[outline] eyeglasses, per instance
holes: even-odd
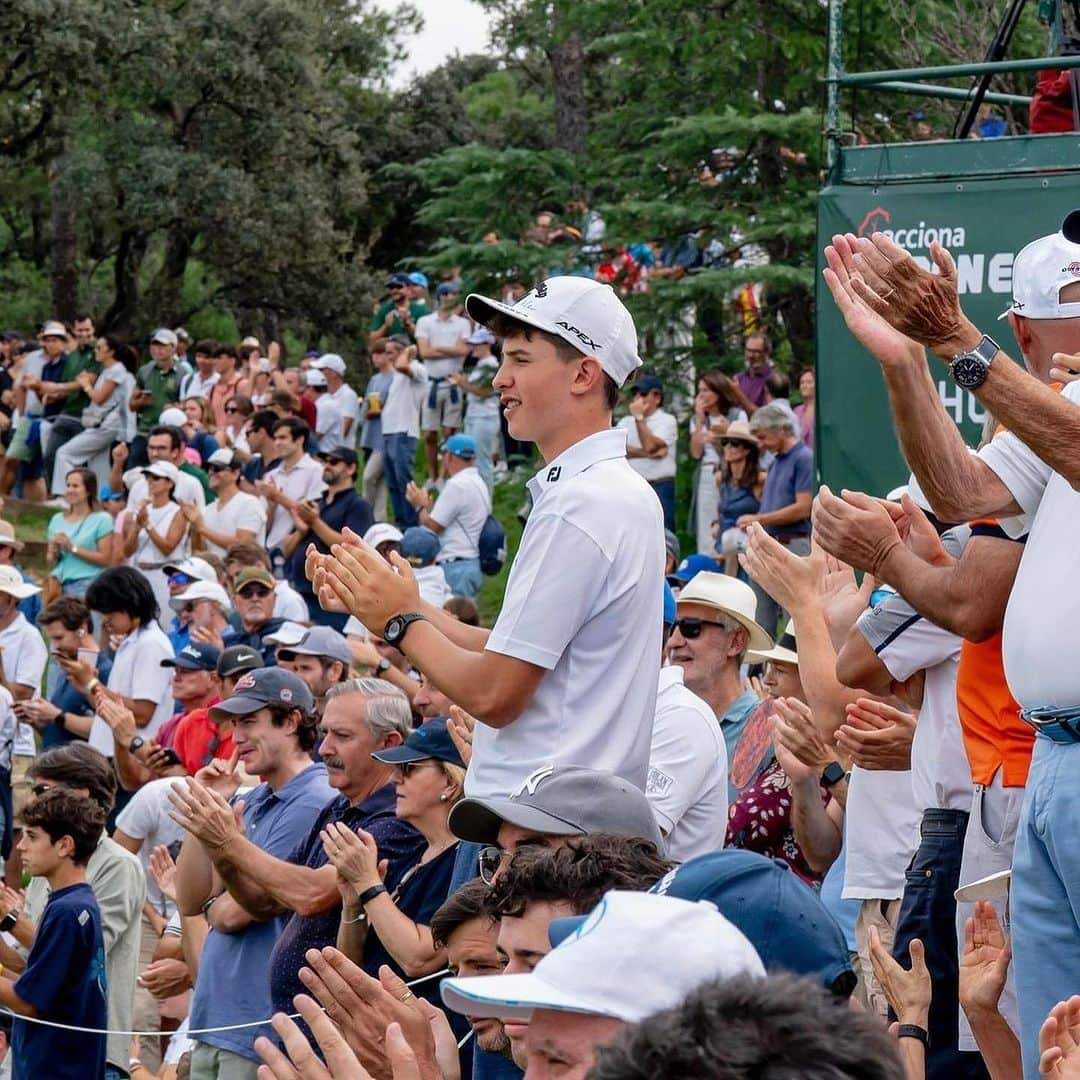
[[[270,595],[273,590],[263,585],[254,584],[246,586],[239,591],[238,595],[242,598],[247,599],[264,598]]]
[[[53,785],[51,783],[39,782],[31,786],[31,792],[34,797],[39,797],[46,792],[52,789]]]
[[[725,439],[723,438],[719,440],[721,447],[736,447],[750,449],[755,445],[746,441],[738,439]]]
[[[491,886],[501,866],[512,857],[513,852],[506,851],[496,846],[486,846],[481,849],[478,858],[480,878],[487,884]]]
[[[674,625],[686,640],[692,640],[697,639],[705,626],[716,626],[729,633],[733,632],[734,628],[728,623],[721,621],[708,620],[692,617],[683,617],[675,620]]]
[[[220,464],[212,464],[207,466],[207,473],[217,473],[231,470],[231,466],[228,466]]]

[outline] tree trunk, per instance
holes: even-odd
[[[182,298],[184,276],[194,241],[194,232],[174,224],[167,232],[162,266],[153,283],[146,293],[147,304],[154,311],[154,320],[168,326],[176,326],[179,322],[183,305]]]
[[[114,299],[102,321],[102,328],[106,330],[130,330],[134,323],[139,295],[137,275],[146,252],[147,238],[144,233],[134,230],[125,230],[121,236],[114,262]]]
[[[583,41],[579,31],[574,30],[547,50],[553,76],[557,147],[575,156],[583,156],[586,150],[587,128],[587,112],[585,90],[585,55]]]
[[[63,176],[62,153],[51,162],[48,171],[51,237],[50,266],[52,316],[68,322],[74,320],[78,305],[78,279],[76,261],[77,243],[75,211]]]

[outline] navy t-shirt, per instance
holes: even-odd
[[[800,441],[790,449],[777,455],[766,476],[759,509],[762,514],[791,505],[795,502],[797,493],[814,492],[814,453]],[[806,519],[781,525],[766,525],[764,531],[777,536],[809,536],[811,525],[808,510]]]
[[[318,515],[328,528],[340,533],[346,527],[362,537],[374,522],[372,510],[369,503],[352,488],[339,493],[329,503],[325,497],[319,500]],[[313,596],[313,587],[305,573],[306,552],[309,544],[314,546],[319,553],[328,554],[329,549],[322,539],[312,530],[296,548],[286,564],[286,575],[293,587],[303,596]]]
[[[47,675],[47,686],[48,700],[64,712],[79,716],[90,716],[95,713],[86,696],[71,685],[62,669],[53,660]],[[72,734],[58,720],[50,723],[44,728],[41,738],[42,751],[74,741],[86,741]],[[96,664],[96,674],[101,683],[107,685],[113,659],[104,652],[98,652]]]
[[[331,822],[339,821],[355,831],[362,829],[370,833],[377,842],[379,859],[389,860],[386,883],[388,889],[393,890],[407,870],[416,863],[426,846],[424,839],[412,826],[395,816],[395,788],[389,783],[352,808],[345,797],[340,795],[331,800],[316,820],[303,844],[291,855],[288,861],[314,869],[326,866],[328,862],[319,834]],[[315,915],[293,914],[275,944],[269,965],[271,996],[274,1011],[293,1012],[293,995],[307,992],[298,975],[299,969],[305,965],[305,951],[335,945],[342,911],[340,904],[336,904],[326,911]]]
[[[45,908],[23,973],[14,984],[14,992],[36,1009],[43,1019],[74,1026],[102,1029],[108,1028],[105,954],[100,913],[92,888],[84,882],[51,893]],[[13,1025],[12,1052],[15,1080],[48,1077],[52,1080],[104,1080],[106,1061],[106,1037],[68,1030],[59,1035],[58,1030],[16,1018]]]

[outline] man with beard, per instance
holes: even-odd
[[[342,631],[348,615],[324,611],[319,604],[305,575],[305,556],[309,544],[313,544],[320,553],[328,553],[332,545],[342,542],[342,530],[347,527],[362,537],[374,522],[370,504],[356,491],[357,455],[352,448],[339,446],[319,456],[323,464],[323,480],[326,486],[325,494],[316,502],[306,501],[295,503],[292,509],[293,530],[282,541],[281,547],[286,559],[286,576],[306,600],[311,622]]]

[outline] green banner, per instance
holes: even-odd
[[[944,179],[841,183],[823,189],[818,202],[819,272],[817,314],[817,460],[822,480],[835,489],[846,487],[881,495],[907,480],[908,470],[901,457],[878,364],[849,334],[820,274],[824,264],[821,251],[834,233],[851,232],[864,236],[882,230],[929,268],[929,245],[936,240],[948,248],[957,265],[962,304],[969,317],[1019,362],[1021,358],[1007,320],[997,320],[1010,303],[1012,266],[1015,253],[1033,239],[1057,230],[1066,214],[1080,205],[1080,188],[1075,174],[1035,172],[1029,175],[971,180],[958,175]],[[956,387],[939,361],[931,357],[931,370],[946,408],[973,447],[979,440],[985,413],[971,394]],[[955,160],[962,161],[964,144],[954,144]]]

